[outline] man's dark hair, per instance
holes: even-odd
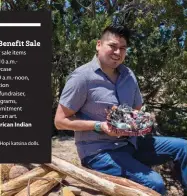
[[[116,25],[109,25],[111,26],[107,26],[103,31],[101,35],[101,39],[105,37],[104,36],[110,33],[116,35],[120,37],[123,37],[126,41],[128,45],[130,41],[129,42],[130,36],[130,31],[126,26]]]

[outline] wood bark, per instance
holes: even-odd
[[[29,191],[27,186],[26,188],[25,188],[14,196],[27,196],[25,195],[34,196],[42,196],[48,192],[55,186],[63,179],[67,176],[55,171],[51,171],[40,179],[34,182],[29,186]]]
[[[138,188],[135,184],[135,186],[132,186],[132,184],[129,186],[123,186],[119,184],[112,182],[101,177],[96,176],[96,175],[89,172],[63,160],[54,156],[52,156],[52,163],[50,164],[45,164],[52,168],[58,171],[70,176],[99,190],[106,194],[114,196],[118,195],[119,196],[156,196],[160,195],[155,192],[155,195],[152,191],[150,192],[145,192],[139,189]]]
[[[100,177],[115,183],[123,186],[137,189],[142,191],[148,195],[151,196],[160,196],[160,194],[153,190],[149,188],[135,182],[127,179],[126,178],[118,177],[110,175],[109,175],[102,173],[92,170],[85,168],[81,167],[85,170]]]
[[[52,170],[45,166],[41,167],[35,168],[34,169],[16,178],[9,181],[8,182],[1,185],[1,196],[9,196],[13,195],[21,190],[26,187],[27,184],[29,179],[36,177],[38,177],[42,176],[46,174],[50,171]],[[34,182],[34,179],[33,180]]]

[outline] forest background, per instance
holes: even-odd
[[[52,99],[53,97],[52,111],[54,116],[61,92],[64,86],[68,74],[81,65],[91,60],[96,51],[95,48],[96,42],[104,28],[112,23],[123,25],[127,25],[132,31],[132,35],[131,42],[128,49],[125,64],[132,69],[137,77],[143,97],[144,102],[151,111],[155,111],[157,119],[159,130],[162,135],[167,135],[187,138],[187,41],[186,37],[187,31],[187,0],[22,0],[18,1],[14,0],[1,0],[1,11],[43,11],[45,10],[52,11],[52,56],[52,71],[51,76],[52,86]],[[54,130],[53,134],[57,133]]]

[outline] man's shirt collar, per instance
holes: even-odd
[[[91,66],[94,71],[96,71],[100,69],[101,69],[98,59],[96,55],[95,54],[91,62]]]

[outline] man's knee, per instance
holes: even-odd
[[[161,194],[161,195],[165,195],[166,191],[166,190],[163,180],[162,179],[159,181],[154,181],[153,184],[154,182],[152,189]]]
[[[173,141],[173,146],[179,149],[183,149],[183,150],[187,151],[187,140],[179,138],[175,138],[174,143]]]
[[[166,192],[166,190],[163,179],[162,179],[161,175],[156,172],[153,171],[148,177],[147,180],[145,177],[144,180],[145,184],[144,185],[154,190],[162,195],[164,195]]]
[[[187,152],[187,140],[183,139],[180,139],[181,144],[181,148],[183,148],[186,154]]]

